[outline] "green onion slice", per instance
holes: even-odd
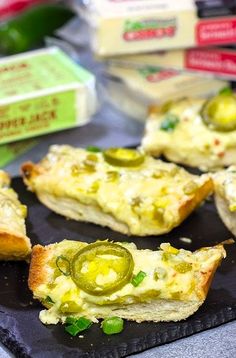
[[[103,332],[108,335],[117,334],[121,332],[123,330],[124,326],[124,322],[122,318],[116,317],[109,317],[104,320],[101,325]]]
[[[59,270],[62,274],[66,276],[70,276],[70,262],[65,256],[61,255],[57,257],[56,261],[56,265]]]
[[[175,115],[170,113],[167,113],[162,122],[161,121],[160,129],[167,132],[173,132],[176,127],[177,126],[179,122],[179,118]]]
[[[68,325],[65,327],[66,333],[67,331],[70,335],[75,336],[79,333],[87,329],[92,325],[92,321],[84,317],[80,317],[79,319],[72,317],[67,317],[65,323]]]
[[[147,274],[145,272],[141,271],[136,275],[134,276],[131,282],[132,285],[136,287],[143,281]]]

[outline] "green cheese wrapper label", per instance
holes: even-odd
[[[0,124],[0,142],[2,143],[16,140],[20,137],[22,139],[28,138],[37,135],[75,126],[77,121],[76,96],[76,91],[69,91],[67,92],[60,93],[37,98],[33,100],[28,100],[8,105],[0,108],[1,117]]]
[[[27,139],[29,140],[24,140],[16,142],[0,145],[0,168],[2,168],[8,164],[13,161],[18,157],[28,151],[35,146],[38,142],[38,140],[34,139]]]

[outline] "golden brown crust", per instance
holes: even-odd
[[[191,214],[194,209],[195,208],[210,194],[213,192],[213,182],[211,178],[209,176],[209,179],[205,182],[203,184],[195,193],[195,194],[183,203],[179,209],[180,221],[181,222],[189,215]]]
[[[29,185],[30,188],[30,184],[33,177],[38,175],[39,174],[39,170],[37,170],[37,165],[31,162],[26,162],[21,166],[21,170],[25,184]]]
[[[32,252],[30,265],[28,283],[30,289],[34,292],[37,288],[38,286],[47,281],[47,276],[46,265],[49,252],[49,247],[44,247],[40,245],[37,245],[33,247]]]
[[[11,233],[4,232],[0,232],[0,260],[22,259],[26,259],[30,256],[31,248],[30,243],[28,237],[24,236],[17,236]]]

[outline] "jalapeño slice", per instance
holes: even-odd
[[[231,131],[236,129],[236,96],[232,94],[219,94],[208,101],[204,104],[201,111],[201,115],[203,119],[204,123],[208,125],[210,129],[221,131]]]
[[[80,289],[92,295],[98,296],[103,295],[110,294],[120,289],[129,282],[132,276],[134,265],[133,257],[127,249],[117,244],[105,242],[96,242],[98,243],[89,244],[74,255],[72,262],[72,270],[71,275],[73,280]]]
[[[137,150],[132,149],[120,148],[109,148],[103,152],[104,158],[108,163],[114,166],[129,167],[133,167],[141,165],[144,161],[144,155]]]

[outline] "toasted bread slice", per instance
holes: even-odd
[[[33,291],[34,297],[49,309],[41,311],[40,318],[43,323],[50,324],[55,324],[60,321],[64,322],[68,316],[78,317],[84,316],[94,321],[111,316],[116,316],[137,322],[150,321],[177,321],[189,317],[202,305],[205,299],[212,279],[216,269],[226,254],[222,244],[211,247],[206,247],[192,253],[182,249],[178,250],[167,243],[161,244],[160,250],[156,251],[146,250],[138,250],[133,243],[119,243],[115,245],[127,250],[132,256],[134,263],[130,278],[122,286],[105,293],[97,290],[86,292],[90,284],[96,282],[100,289],[104,282],[113,285],[117,278],[119,273],[114,270],[124,267],[116,262],[124,256],[116,257],[108,248],[106,253],[106,246],[110,243],[106,241],[98,242],[103,248],[103,255],[98,250],[94,256],[91,252],[94,245],[76,241],[65,240],[45,247],[38,245],[33,247],[29,278],[29,287]],[[80,271],[74,271],[77,260],[84,252],[85,247],[87,254]],[[70,266],[67,272],[58,265],[58,257],[65,259]],[[134,285],[132,277],[136,277],[142,271],[144,278]],[[79,282],[75,280],[75,272],[86,274]]]
[[[145,236],[162,234],[170,231],[177,226],[211,193],[213,186],[211,178],[207,175],[197,176],[189,173],[176,165],[156,160],[147,155],[143,156],[143,162],[134,167],[125,167],[109,164],[104,158],[104,153],[91,153],[83,149],[78,149],[68,146],[60,146],[54,145],[47,156],[38,164],[26,163],[22,166],[24,181],[29,189],[35,192],[41,202],[57,213],[76,220],[95,223],[129,235]]]
[[[215,170],[231,165],[236,164],[236,130],[226,132],[213,130],[207,125],[204,122],[201,115],[201,111],[206,101],[203,99],[188,99],[186,98],[172,103],[169,108],[153,106],[150,110],[146,125],[145,132],[142,142],[142,147],[147,153],[156,157],[163,155],[169,160],[173,162],[186,165],[192,167],[196,167],[204,171]]]
[[[22,260],[28,258],[31,251],[31,244],[29,238],[26,236],[25,219],[27,212],[26,206],[21,204],[18,199],[17,195],[14,190],[10,186],[10,179],[7,173],[3,171],[0,171],[0,260]]]
[[[227,228],[236,236],[236,166],[232,166],[227,169],[218,172],[213,175],[214,184],[215,200],[216,206],[220,217]]]

